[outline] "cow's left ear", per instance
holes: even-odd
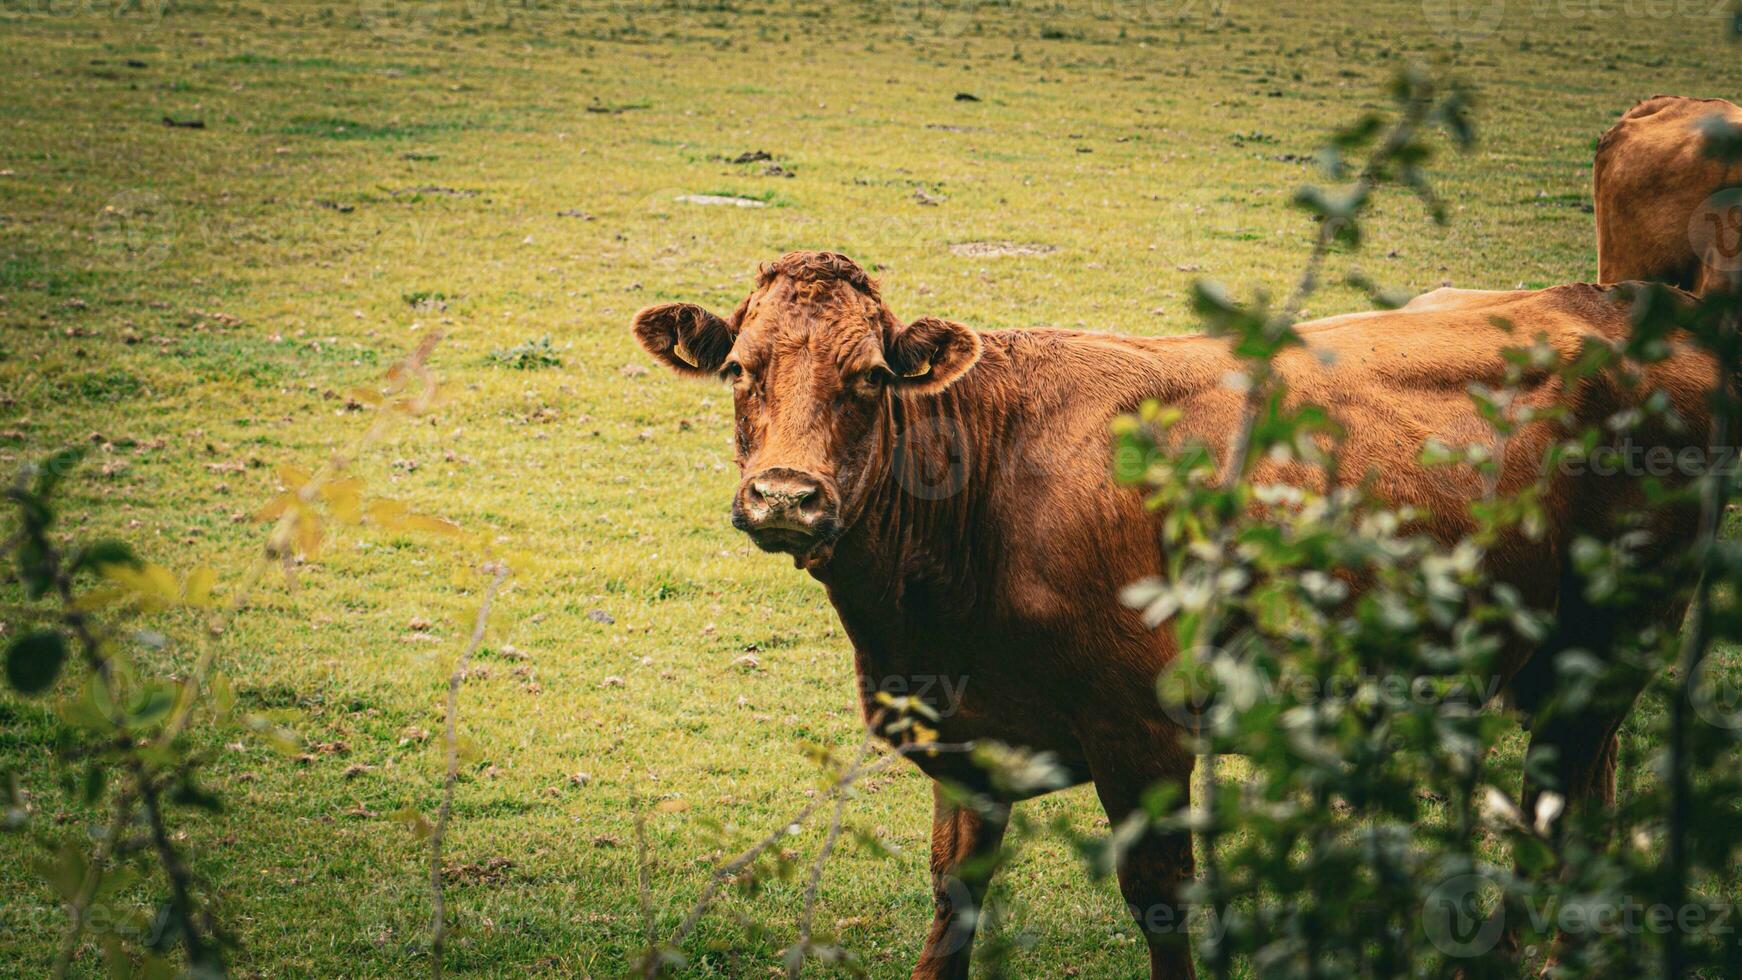
[[[930,394],[942,390],[969,370],[980,356],[982,345],[980,338],[972,329],[962,324],[937,318],[927,317],[913,321],[897,332],[885,356],[904,390],[917,394]]]
[[[671,303],[647,307],[635,315],[632,327],[636,340],[652,355],[678,372],[691,375],[710,376],[719,372],[736,339],[730,325],[714,314],[694,304]]]

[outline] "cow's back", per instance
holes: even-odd
[[[1593,168],[1593,193],[1598,243],[1600,281],[1607,283],[1635,280],[1668,282],[1699,293],[1711,285],[1713,270],[1702,251],[1734,244],[1716,240],[1734,230],[1700,225],[1696,219],[1716,191],[1742,182],[1742,168],[1727,166],[1705,154],[1699,124],[1714,114],[1742,126],[1742,109],[1725,100],[1656,96],[1634,105],[1599,141]]]
[[[1644,388],[1630,392],[1608,373],[1587,379],[1570,392],[1553,370],[1527,373],[1520,385],[1515,406],[1565,410],[1568,428],[1549,423],[1530,424],[1501,445],[1491,425],[1473,407],[1471,388],[1499,389],[1507,383],[1505,350],[1544,341],[1567,363],[1578,357],[1587,343],[1619,344],[1630,330],[1630,289],[1577,283],[1543,290],[1491,292],[1439,289],[1398,310],[1331,318],[1300,326],[1307,348],[1290,350],[1276,362],[1292,402],[1323,405],[1343,431],[1338,474],[1346,482],[1366,481],[1384,502],[1429,514],[1428,529],[1448,545],[1474,529],[1468,503],[1490,491],[1474,468],[1423,465],[1422,449],[1430,440],[1454,446],[1503,447],[1500,493],[1517,492],[1537,479],[1550,444],[1579,429],[1602,426],[1616,411],[1634,405],[1650,391],[1663,391],[1686,424],[1680,428],[1650,418],[1633,438],[1639,445],[1663,445],[1673,452],[1706,448],[1706,394],[1715,376],[1710,358],[1686,349],[1669,359],[1646,367]],[[1595,533],[1638,499],[1636,481],[1594,479],[1571,469],[1552,474],[1545,506],[1552,534],[1568,539],[1577,532]],[[1238,400],[1232,393],[1211,389],[1182,405],[1189,434],[1217,446],[1227,439],[1218,422]],[[1257,477],[1323,488],[1324,476],[1315,468],[1266,464]]]
[[[1401,309],[1331,317],[1298,326],[1307,346],[1282,353],[1274,365],[1292,403],[1324,406],[1343,432],[1337,473],[1344,482],[1368,482],[1384,503],[1430,514],[1429,530],[1448,545],[1474,529],[1468,503],[1490,491],[1481,475],[1469,467],[1427,466],[1421,462],[1425,445],[1498,446],[1495,430],[1474,407],[1472,388],[1498,389],[1507,384],[1507,350],[1545,341],[1564,363],[1577,359],[1589,343],[1621,345],[1630,332],[1631,288],[1580,283],[1538,290],[1494,291],[1443,289],[1423,294]],[[1199,442],[1223,459],[1244,410],[1244,395],[1225,381],[1241,368],[1224,341],[1206,337],[1141,338],[1026,332],[1027,358],[1005,338],[989,342],[1025,360],[1022,410],[1045,430],[1030,442],[1051,449],[1044,480],[1008,480],[1001,512],[1008,548],[1029,553],[1049,573],[1076,562],[1063,557],[1084,550],[1095,556],[1081,577],[1098,588],[1111,561],[1128,573],[1159,559],[1152,536],[1130,533],[1143,514],[1132,490],[1110,486],[1105,460],[1106,428],[1111,418],[1152,399],[1181,409],[1173,438]],[[1515,493],[1538,479],[1549,446],[1576,430],[1600,426],[1653,391],[1667,395],[1683,426],[1647,418],[1632,440],[1677,451],[1707,449],[1707,394],[1715,376],[1711,359],[1683,344],[1674,357],[1643,367],[1644,387],[1628,391],[1609,372],[1586,380],[1569,392],[1555,371],[1529,372],[1520,385],[1515,406],[1564,411],[1567,426],[1536,422],[1507,440],[1498,492]],[[1555,534],[1596,533],[1637,499],[1637,481],[1594,479],[1576,472],[1556,472],[1546,504]],[[1326,473],[1316,465],[1262,463],[1257,479],[1325,490]]]

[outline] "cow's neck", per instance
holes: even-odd
[[[837,543],[831,561],[811,571],[826,587],[849,630],[858,633],[880,620],[916,628],[943,623],[973,621],[987,600],[983,586],[992,580],[994,517],[988,511],[995,456],[990,447],[1009,443],[1018,418],[990,397],[1008,372],[1008,360],[991,351],[973,371],[940,394],[922,399],[892,399],[886,424],[881,467],[855,522]]]
[[[1106,426],[1119,411],[1130,411],[1151,397],[1168,403],[1217,384],[1236,365],[1221,342],[1201,337],[1134,338],[1041,329],[983,332],[984,351],[978,363],[957,382],[933,397],[892,401],[881,458],[887,461],[829,562],[811,570],[825,586],[856,644],[862,635],[988,624],[1004,535],[1021,534],[1032,516],[1023,510],[1044,497],[1037,485],[1060,460],[1047,454],[1079,452],[1087,445],[1105,446]]]

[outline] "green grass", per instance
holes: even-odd
[[[377,489],[539,552],[543,566],[508,587],[461,717],[487,756],[460,784],[450,854],[461,863],[513,862],[453,888],[452,968],[463,976],[618,975],[639,947],[633,819],[647,811],[659,928],[673,928],[719,856],[800,807],[815,776],[798,743],[851,744],[858,736],[849,650],[820,587],[779,558],[754,552],[727,524],[729,397],[649,366],[626,329],[638,306],[675,298],[731,309],[758,263],[793,248],[837,248],[876,268],[898,315],[947,315],[984,327],[1050,324],[1161,334],[1192,329],[1187,287],[1199,276],[1280,293],[1295,275],[1310,228],[1287,203],[1321,137],[1379,101],[1387,77],[1413,59],[1444,64],[1478,87],[1480,146],[1432,165],[1453,222],[1433,229],[1412,200],[1387,199],[1355,264],[1394,288],[1507,287],[1591,278],[1596,262],[1587,198],[1591,140],[1632,102],[1658,91],[1717,96],[1711,66],[1734,62],[1711,21],[1520,4],[1492,37],[1454,44],[1430,31],[1419,3],[1177,4],[932,3],[895,6],[603,3],[240,3],[100,5],[0,2],[8,70],[0,75],[1,430],[0,463],[12,466],[68,443],[111,443],[69,488],[85,532],[124,534],[155,560],[239,570],[258,544],[260,526],[233,521],[269,495],[277,463],[314,461],[366,423],[339,396],[436,328],[449,333],[436,358],[453,391],[434,423],[409,427],[362,471]],[[217,819],[180,819],[252,976],[400,977],[419,971],[427,914],[422,848],[389,814],[437,802],[439,757],[408,730],[439,730],[441,692],[478,589],[439,547],[367,533],[340,538],[290,593],[273,588],[224,640],[224,666],[247,702],[292,713],[309,743],[345,746],[297,764],[250,740],[212,736],[212,785],[230,805]],[[881,977],[906,973],[928,919],[926,781],[903,770],[854,807],[851,821],[900,849],[889,861],[846,847],[823,884],[820,913]],[[1035,943],[1014,964],[1023,976],[1135,976],[1140,946],[1111,883],[1090,884],[1061,842],[1028,846],[999,886]],[[0,837],[0,975],[40,976],[62,923],[18,836]],[[691,942],[692,976],[765,976],[791,931],[753,938],[733,921],[738,910],[790,931],[802,889],[785,882],[753,901],[730,898]],[[49,721],[39,704],[0,700],[0,765],[19,771],[45,833],[69,833],[77,816],[50,780]],[[549,334],[563,363],[533,372],[492,368],[488,353]],[[1102,824],[1092,793],[1083,788],[1028,805],[1087,830]],[[1048,255],[958,258],[948,246],[972,240],[1056,245]],[[713,187],[782,205],[752,210],[675,201]],[[759,148],[797,175],[786,179],[723,161]],[[1313,300],[1314,314],[1358,309],[1357,293],[1338,284]],[[413,617],[430,619],[438,643],[406,640]],[[162,116],[205,119],[203,131],[163,127]],[[121,223],[103,207],[145,198]],[[762,671],[733,664],[754,643]]]

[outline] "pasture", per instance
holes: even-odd
[[[805,744],[849,750],[861,737],[849,647],[819,586],[729,527],[731,398],[721,386],[672,377],[636,348],[627,325],[640,306],[681,299],[726,312],[748,291],[756,264],[798,247],[841,250],[872,269],[899,316],[944,315],[983,328],[1047,324],[1148,335],[1194,330],[1187,292],[1196,278],[1285,292],[1313,230],[1289,202],[1327,131],[1382,101],[1385,81],[1411,61],[1439,66],[1475,88],[1479,143],[1430,167],[1452,220],[1435,229],[1410,199],[1388,196],[1360,254],[1333,258],[1395,289],[1540,287],[1596,275],[1589,183],[1593,141],[1621,111],[1647,95],[1735,96],[1720,4],[1568,3],[1449,3],[971,2],[871,4],[537,0],[95,3],[0,0],[0,459],[9,469],[75,442],[94,450],[66,491],[78,531],[123,534],[155,562],[218,569],[220,590],[255,551],[280,464],[311,465],[368,423],[345,395],[436,330],[444,403],[361,464],[370,486],[536,558],[508,581],[461,699],[460,729],[478,746],[457,789],[450,841],[454,974],[619,977],[641,952],[636,820],[645,817],[651,903],[661,935],[676,926],[718,862],[788,818],[820,783]],[[210,778],[226,812],[186,825],[199,873],[216,887],[242,976],[401,977],[425,970],[426,849],[393,815],[436,808],[443,701],[482,583],[442,541],[366,528],[336,534],[290,589],[272,582],[221,642],[222,669],[246,706],[287,712],[305,747],[289,756],[231,732],[210,736]],[[823,879],[818,916],[879,976],[906,975],[929,918],[927,780],[905,767],[864,787],[848,826],[895,852],[879,858],[850,837]],[[997,886],[1019,976],[1132,977],[1143,949],[1111,882],[1090,882],[1063,842],[1028,843]],[[746,931],[737,912],[789,931],[803,902],[798,878],[718,905],[687,944],[690,976],[767,976],[791,935]],[[18,835],[0,836],[0,975],[42,976],[64,923]],[[0,760],[57,824],[84,819],[49,782],[52,720],[40,702],[0,697]],[[1105,826],[1091,789],[1025,804],[1036,819]],[[1362,309],[1360,292],[1334,284],[1311,301],[1315,315]],[[1643,779],[1649,746],[1624,736],[1622,788]],[[822,838],[814,825],[784,845],[807,856]]]

